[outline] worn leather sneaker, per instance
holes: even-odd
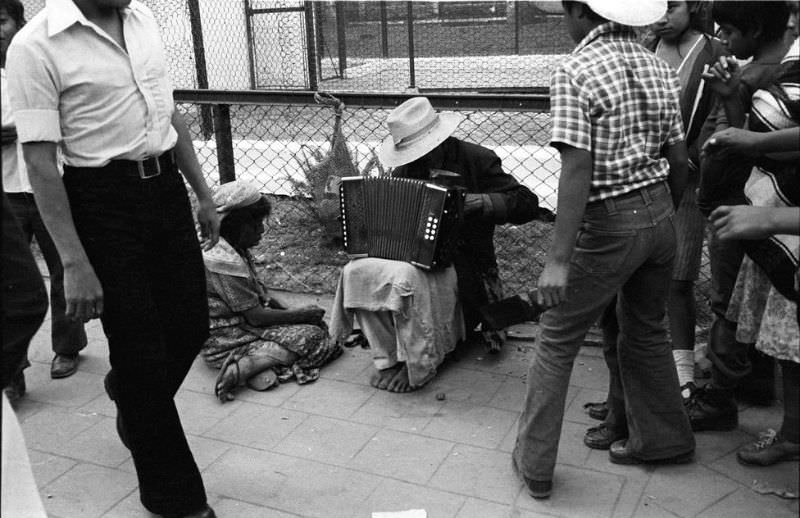
[[[738,426],[738,408],[731,390],[703,387],[695,390],[691,397],[685,406],[693,431],[730,431]]]
[[[609,413],[607,402],[603,401],[604,402],[588,402],[583,405],[583,407],[588,415],[592,418],[596,420],[604,421]]]
[[[516,460],[512,453],[512,467],[515,474],[524,482],[529,493],[534,499],[544,499],[549,498],[552,492],[552,480],[541,480],[541,481],[530,479],[522,474],[518,468]]]
[[[610,448],[611,444],[618,440],[627,438],[627,434],[619,433],[613,430],[604,423],[588,429],[584,437],[584,444],[589,448],[601,450],[607,450]]]
[[[748,465],[769,466],[784,461],[793,461],[800,460],[800,443],[793,443],[784,439],[771,428],[760,434],[759,440],[747,445],[737,452],[737,459],[741,464]]]
[[[642,459],[634,455],[628,448],[627,439],[623,439],[615,442],[609,447],[609,460],[615,464],[628,465],[651,464],[687,464],[694,461],[694,451],[689,452],[670,457],[658,459]]]

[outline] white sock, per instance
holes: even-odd
[[[694,381],[694,354],[693,350],[677,349],[672,350],[678,376],[679,384],[682,388],[686,383]]]

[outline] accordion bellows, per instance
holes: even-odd
[[[454,251],[463,210],[464,193],[462,189],[446,187],[421,180],[390,177],[358,177],[343,177],[340,186],[340,201],[343,242],[344,248],[351,258],[374,257],[404,261],[424,269],[434,269],[449,265]]]

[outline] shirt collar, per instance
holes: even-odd
[[[625,39],[635,39],[635,33],[631,27],[614,22],[607,22],[597,26],[586,35],[576,47],[573,51],[573,54],[577,53],[596,39],[604,35],[617,34]]]
[[[77,23],[89,26],[95,26],[85,16],[72,0],[47,0],[46,8],[47,12],[48,34],[49,38],[63,31]],[[132,1],[122,12],[124,18],[132,9],[138,9],[138,2]]]

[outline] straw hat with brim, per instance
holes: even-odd
[[[423,156],[434,149],[451,135],[463,119],[461,115],[451,112],[437,113],[427,98],[423,97],[415,97],[406,101],[394,109],[387,117],[387,124],[390,134],[383,142],[379,151],[378,156],[384,166],[389,167],[397,167],[411,162]]]
[[[667,10],[667,0],[583,0],[595,13],[611,21],[630,26],[644,26],[652,24],[656,22],[664,16]]]

